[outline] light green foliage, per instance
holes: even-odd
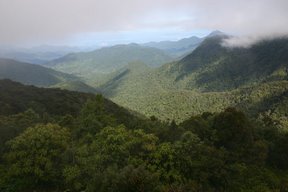
[[[228,107],[236,107],[256,117],[261,114],[271,111],[273,119],[279,121],[279,126],[285,129],[287,117],[282,115],[287,113],[287,105],[286,98],[288,85],[287,80],[287,38],[282,38],[260,42],[250,48],[234,48],[232,49],[221,46],[222,37],[214,37],[205,40],[199,47],[190,54],[179,61],[166,64],[159,68],[147,70],[134,70],[132,66],[128,66],[125,73],[117,72],[108,75],[99,87],[103,94],[115,102],[123,106],[139,112],[147,116],[156,116],[162,120],[173,119],[180,122],[188,118],[192,115],[198,115],[206,111],[213,112],[219,112]]]
[[[91,52],[81,53],[73,53],[63,57],[50,62],[50,64],[54,69],[83,77],[90,76],[97,74],[105,74],[113,72],[123,67],[132,62],[140,62],[152,67],[159,66],[172,60],[172,59],[168,54],[161,50],[153,48],[147,47],[143,47],[139,45],[135,44],[131,44],[127,45],[119,45],[111,47],[102,48]]]
[[[100,133],[96,135],[95,141],[91,143],[90,149],[95,152],[98,156],[98,163],[94,164],[99,166],[100,168],[104,168],[110,165],[114,164],[118,167],[122,167],[125,163],[136,161],[140,158],[144,158],[147,154],[156,149],[156,145],[157,139],[154,135],[145,133],[141,130],[128,130],[123,126],[116,127],[107,127],[103,129]],[[131,157],[132,159],[128,158]]]
[[[58,182],[61,178],[61,170],[63,167],[63,162],[61,158],[63,152],[67,149],[69,145],[70,135],[68,130],[57,125],[51,124],[43,125],[39,124],[34,127],[30,127],[17,137],[8,142],[10,150],[5,156],[6,161],[9,163],[9,167],[8,172],[10,182],[15,181],[23,185],[18,187],[31,188],[40,188],[46,185],[53,187],[56,187]]]
[[[287,113],[287,101],[286,96],[288,88],[288,81],[279,81],[263,83],[259,85],[253,85],[233,90],[234,91],[216,92],[202,92],[198,90],[185,90],[172,83],[170,80],[166,80],[161,74],[150,71],[146,71],[138,72],[131,70],[116,81],[109,82],[109,85],[104,85],[100,88],[106,96],[115,102],[123,106],[139,112],[147,116],[156,116],[162,120],[173,119],[180,122],[188,118],[192,115],[199,115],[206,111],[213,112],[219,112],[228,107],[236,107],[254,116],[257,116],[268,111],[273,111],[274,120],[275,119],[281,120],[281,124],[285,124],[287,118],[282,115]]]
[[[138,171],[145,168],[138,168],[139,164],[144,163],[144,161],[152,151],[156,150],[157,137],[151,134],[147,134],[140,130],[128,130],[123,126],[121,125],[117,127],[107,127],[103,129],[92,139],[92,143],[83,145],[76,149],[75,162],[65,168],[64,173],[66,182],[73,184],[70,188],[76,190],[80,188],[85,188],[89,191],[104,188],[101,190],[106,191],[106,187],[110,188],[118,177],[128,177],[127,175],[127,169],[132,169],[138,175],[139,175]],[[138,167],[125,167],[130,164],[134,164]],[[105,177],[109,177],[111,180],[105,180]],[[120,180],[116,182],[124,182],[125,180]],[[148,179],[144,174],[143,179]],[[110,178],[112,173],[114,178]],[[77,181],[81,178],[81,182]],[[141,178],[139,182],[143,182]],[[138,187],[141,187],[140,183]],[[147,171],[148,174],[151,174]]]
[[[163,143],[158,146],[156,151],[155,152],[151,154],[151,165],[150,169],[160,174],[160,180],[165,183],[172,183],[176,182],[180,183],[182,179],[181,173],[180,172],[177,168],[176,156],[177,152],[173,144],[169,143]]]

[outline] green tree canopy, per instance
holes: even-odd
[[[55,124],[48,124],[46,125],[40,124],[26,129],[22,134],[7,143],[10,149],[10,151],[5,155],[7,163],[11,165],[8,170],[10,179],[8,180],[17,182],[19,190],[40,188],[43,187],[56,187],[57,183],[61,181],[61,171],[63,164],[61,156],[68,146],[69,144],[70,134],[68,130]]]

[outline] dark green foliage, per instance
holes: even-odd
[[[51,124],[39,125],[26,129],[22,134],[8,142],[9,151],[4,157],[9,167],[7,170],[7,182],[12,184],[16,191],[31,190],[37,189],[41,190],[49,188],[57,188],[58,184],[61,183],[61,170],[63,163],[61,157],[62,153],[68,148],[70,138],[68,129],[62,128],[60,126]]]
[[[13,138],[19,134],[28,127],[30,127],[42,121],[38,114],[36,114],[33,110],[29,109],[28,110],[22,113],[14,115],[8,116],[0,116],[0,153],[1,155],[5,148],[5,142]]]
[[[204,141],[209,143],[210,142],[214,143],[216,139],[216,134],[215,130],[212,129],[212,123],[213,123],[212,119],[214,118],[213,114],[209,113],[204,113],[200,116],[194,116],[181,123],[180,126],[184,128],[185,130],[190,131],[198,135],[199,138]]]
[[[159,191],[159,183],[157,174],[149,172],[144,166],[134,167],[133,165],[129,165],[121,169],[110,168],[103,172],[99,174],[97,178],[96,177],[94,181],[87,189],[87,191],[95,191],[112,192],[116,191],[123,192],[154,192]]]
[[[271,152],[269,161],[272,165],[273,166],[278,168],[281,169],[287,170],[288,168],[288,160],[287,162],[288,156],[287,152],[288,148],[288,134],[286,133],[282,135],[279,135],[277,139],[274,144],[274,145],[271,146],[272,148]]]
[[[61,115],[70,114],[74,115],[78,114],[82,105],[86,102],[88,98],[92,98],[92,95],[74,92],[59,90],[61,89],[51,89],[37,88],[33,86],[23,86],[22,84],[14,82],[10,80],[0,80],[0,102],[5,103],[5,107],[9,109],[8,111],[2,111],[5,115],[18,113],[23,112],[29,108],[33,109],[36,113],[43,114],[46,112],[50,115]]]
[[[1,142],[5,147],[1,148],[0,171],[0,191],[6,192],[31,191],[72,191],[102,192],[113,191],[166,192],[173,191],[186,192],[190,191],[201,192],[233,191],[240,192],[247,191],[252,192],[285,191],[287,187],[287,134],[275,124],[271,116],[266,116],[256,119],[250,119],[242,112],[233,108],[228,108],[218,113],[204,113],[200,115],[193,116],[178,125],[173,119],[168,122],[160,122],[155,116],[148,119],[133,114],[99,95],[94,95],[51,89],[42,89],[23,85],[9,81],[2,81],[2,88],[8,91],[2,92],[1,102],[11,105],[11,115],[3,113],[0,117]],[[39,100],[39,95],[49,100],[49,106],[63,106],[61,113],[56,109],[39,113],[38,106],[48,106],[47,100]],[[26,97],[37,101],[32,111],[27,104]],[[67,108],[67,104],[78,106],[74,108]],[[17,106],[21,106],[18,115]],[[24,97],[17,98],[19,93]]]
[[[250,148],[253,141],[253,128],[251,124],[247,118],[244,113],[238,111],[232,108],[228,108],[217,116],[216,117],[213,124],[213,127],[216,131],[216,135],[217,139],[216,144],[220,147],[225,147],[225,148],[230,150],[234,150],[234,151],[240,148]]]
[[[220,56],[221,56],[226,53],[226,49],[225,48],[221,46],[221,41],[223,37],[215,36],[217,37],[212,37],[208,38],[202,42],[200,46],[197,48],[190,54],[181,60],[180,60],[178,64],[183,74],[188,73],[188,74],[199,69],[199,68],[206,67],[205,65],[207,65],[213,61]],[[180,75],[177,79],[178,79],[182,78],[181,77]]]
[[[10,79],[14,81],[20,82],[24,84],[39,86],[44,87],[48,87],[64,81],[78,80],[78,78],[74,76],[56,71],[51,69],[47,68],[37,65],[26,63],[24,63],[8,59],[0,59],[0,79]]]
[[[81,132],[93,134],[93,135],[101,130],[101,128],[108,126],[112,126],[115,125],[115,119],[111,115],[107,115],[107,114],[104,107],[104,99],[101,95],[97,95],[93,100],[88,100],[83,107],[80,113],[79,118],[79,131]]]

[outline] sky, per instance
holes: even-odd
[[[126,43],[133,42],[140,43],[152,41],[171,40],[176,40],[194,35],[202,37],[214,30],[220,30],[239,37],[230,40],[225,43],[232,44],[246,44],[263,37],[278,36],[288,34],[288,0],[0,0],[0,46],[31,45],[49,44],[58,45],[85,46],[102,46],[121,43]]]

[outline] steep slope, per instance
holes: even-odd
[[[6,59],[0,59],[0,79],[9,79],[20,82],[24,84],[33,85],[37,86],[48,87],[64,81],[74,81],[78,79],[74,76],[53,70],[53,69],[46,68],[41,66],[32,64],[19,62],[14,60]]]
[[[40,114],[48,113],[50,115],[60,116],[68,114],[74,115],[78,115],[83,105],[86,101],[95,97],[95,95],[93,94],[57,89],[47,88],[39,88],[37,87],[24,85],[10,80],[0,80],[0,115],[7,115],[20,113],[25,111],[31,109]],[[123,108],[119,106],[107,99],[103,98],[104,106],[106,112],[115,116],[120,123],[129,122],[133,122],[133,120],[140,120],[138,114],[134,113]]]
[[[117,95],[120,92],[125,91],[130,88],[130,84],[131,85],[135,88],[137,88],[133,86],[138,86],[138,82],[139,83],[143,82],[146,83],[146,77],[142,82],[141,78],[144,74],[148,74],[152,69],[147,66],[143,63],[139,62],[133,62],[115,72],[108,75],[107,76],[105,82],[103,82],[99,88],[103,94],[111,98],[113,95]],[[138,91],[144,91],[143,86],[140,86],[142,89]]]
[[[87,115],[87,105],[93,105],[88,107],[90,114],[94,112],[99,115],[99,110],[101,115],[97,117],[98,119],[93,119],[94,125],[96,121],[98,126],[107,126],[107,125],[99,123],[101,117],[107,122],[124,125],[129,128],[138,128],[147,126],[149,120],[138,114],[117,105],[109,100],[97,95],[57,89],[40,88],[33,86],[24,85],[20,83],[9,80],[0,80],[0,156],[1,156],[6,147],[5,143],[14,137],[17,136],[27,128],[37,124],[58,123],[65,127],[69,125],[69,127],[75,134],[81,132],[74,130],[79,128],[79,117],[83,115],[83,107]],[[85,123],[82,127],[86,128],[87,124]],[[94,130],[98,129],[94,126]]]
[[[123,67],[129,63],[139,61],[149,66],[154,67],[159,66],[172,60],[170,56],[164,52],[158,49],[145,47],[135,44],[130,44],[128,45],[119,45],[111,47],[104,48],[90,52],[77,53],[71,54],[53,61],[46,64],[56,69],[67,73],[74,74],[80,76],[84,76],[88,74],[106,73],[113,72]]]
[[[24,85],[20,83],[9,80],[0,80],[0,98],[1,108],[0,115],[15,114],[23,112],[30,108],[38,113],[43,114],[44,112],[53,115],[78,114],[79,110],[86,101],[94,95],[57,89],[40,88],[33,86]]]
[[[229,48],[221,46],[222,40],[228,37],[213,37],[205,40],[197,49],[177,63],[172,66],[166,66],[166,73],[170,73],[175,83],[187,89],[199,89],[205,91],[223,91],[251,85],[258,83],[277,80],[283,80],[287,79],[288,57],[288,38],[281,38],[270,40],[264,40],[256,44],[249,48]]]
[[[198,115],[206,111],[213,112],[218,112],[228,107],[235,107],[256,118],[266,114],[281,124],[281,125],[288,121],[288,81],[275,81],[248,86],[244,88],[235,89],[231,91],[215,92],[201,92],[197,90],[190,90],[179,88],[180,89],[175,88],[171,89],[165,81],[160,79],[155,72],[151,70],[141,73],[130,71],[120,75],[118,80],[112,80],[107,84],[103,85],[102,90],[105,96],[106,96],[115,102],[125,107],[141,113],[147,116],[156,116],[162,120],[173,119],[180,122],[188,118],[192,115]]]
[[[188,117],[192,114],[200,114],[205,111],[218,112],[230,106],[240,108],[255,117],[267,113],[285,121],[287,120],[287,110],[284,109],[287,104],[287,54],[287,39],[284,38],[264,41],[257,44],[250,48],[226,48],[221,46],[221,40],[227,37],[222,35],[212,37],[207,39],[192,53],[178,62],[169,63],[157,69],[143,70],[139,72],[128,70],[111,77],[109,82],[100,87],[104,94],[117,103],[126,107],[142,113],[148,116],[154,115],[164,119],[173,119],[180,121]],[[208,81],[202,82],[204,77]]]
[[[200,114],[208,109],[212,112],[217,112],[222,110],[231,105],[232,101],[228,98],[232,95],[228,93],[200,93],[196,91],[171,89],[165,79],[158,75],[157,70],[149,68],[145,70],[146,69],[139,69],[137,64],[134,63],[110,75],[110,79],[108,80],[98,88],[104,95],[120,105],[141,113],[149,117],[154,115],[162,120],[173,119],[179,122],[190,117],[192,115]]]

